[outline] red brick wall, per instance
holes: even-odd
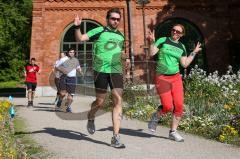
[[[145,10],[146,14],[146,24],[154,23],[157,24],[169,18],[177,17],[180,18],[184,18],[195,24],[203,34],[205,42],[208,67],[210,72],[216,70],[225,71],[230,61],[228,43],[230,39],[240,40],[240,34],[239,30],[240,22],[239,16],[240,10],[240,3],[236,0],[231,0],[227,1],[223,0],[215,0],[211,1],[207,0],[198,1],[192,0],[151,0],[151,4],[148,4]],[[107,10],[112,6],[121,8],[123,15],[123,21],[121,21],[120,30],[124,32],[128,43],[128,33],[127,6],[125,0],[33,0],[33,20],[32,29],[31,52],[31,57],[35,57],[42,70],[42,72],[39,78],[39,85],[49,85],[48,78],[52,68],[52,66],[59,56],[60,46],[63,31],[67,26],[73,22],[74,14],[77,13],[84,18],[95,20],[104,25]],[[140,56],[140,59],[144,60],[144,52],[140,45],[143,45],[143,33],[141,9],[135,2],[135,0],[131,0],[132,4],[134,43],[134,51],[135,55]],[[135,73],[143,73],[141,69],[136,68]]]

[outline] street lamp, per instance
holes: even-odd
[[[146,59],[146,69],[145,67],[146,71],[147,81],[146,80],[147,86],[147,91],[149,95],[150,92],[150,82],[149,71],[148,56],[148,48],[146,38],[146,32],[145,17],[145,10],[144,8],[146,4],[150,3],[150,1],[148,0],[137,0],[137,2],[140,6],[141,4],[142,10],[143,25],[144,39],[144,46],[143,46]]]

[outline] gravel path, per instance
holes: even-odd
[[[39,97],[35,99],[35,108],[25,108],[26,98],[14,98],[13,101],[18,108],[17,114],[25,119],[28,127],[28,131],[32,134],[33,138],[41,145],[50,152],[54,154],[53,158],[60,159],[140,159],[221,159],[240,159],[240,148],[190,135],[184,133],[185,142],[179,143],[172,141],[168,139],[168,129],[164,127],[159,126],[156,133],[152,134],[148,132],[146,123],[135,120],[122,119],[121,140],[126,144],[126,149],[116,149],[109,146],[112,133],[111,113],[104,113],[96,118],[96,126],[97,132],[93,135],[89,135],[86,129],[86,113],[76,113],[79,112],[86,112],[90,107],[90,103],[95,99],[92,97],[78,96],[74,98],[73,109],[73,114],[57,112],[54,111],[54,106],[50,104],[54,101],[54,97]]]

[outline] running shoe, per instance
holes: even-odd
[[[120,142],[120,136],[118,135],[114,135],[111,140],[111,145],[109,145],[115,148],[125,148],[125,145],[124,144]]]
[[[57,102],[56,106],[59,108],[61,107],[62,102],[63,101],[59,99]]]
[[[157,112],[154,112],[152,115],[151,119],[148,124],[148,128],[151,132],[155,132],[156,130],[156,128],[158,124],[159,119],[157,115]]]
[[[66,112],[71,113],[72,113],[72,110],[70,106],[69,105],[66,109]]]
[[[184,140],[184,139],[176,130],[174,131],[170,131],[169,134],[169,139],[179,142],[183,142]]]
[[[87,130],[89,133],[90,134],[94,134],[95,132],[95,127],[94,120],[88,120],[87,125]]]

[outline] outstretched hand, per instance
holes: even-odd
[[[201,45],[201,43],[199,41],[193,51],[195,53],[197,53],[202,50]]]
[[[155,42],[155,31],[153,30],[154,31],[149,30],[147,36],[147,38],[150,42],[151,43]]]
[[[75,15],[74,24],[76,26],[80,26],[81,22],[82,22],[82,18],[78,16],[78,14]]]

